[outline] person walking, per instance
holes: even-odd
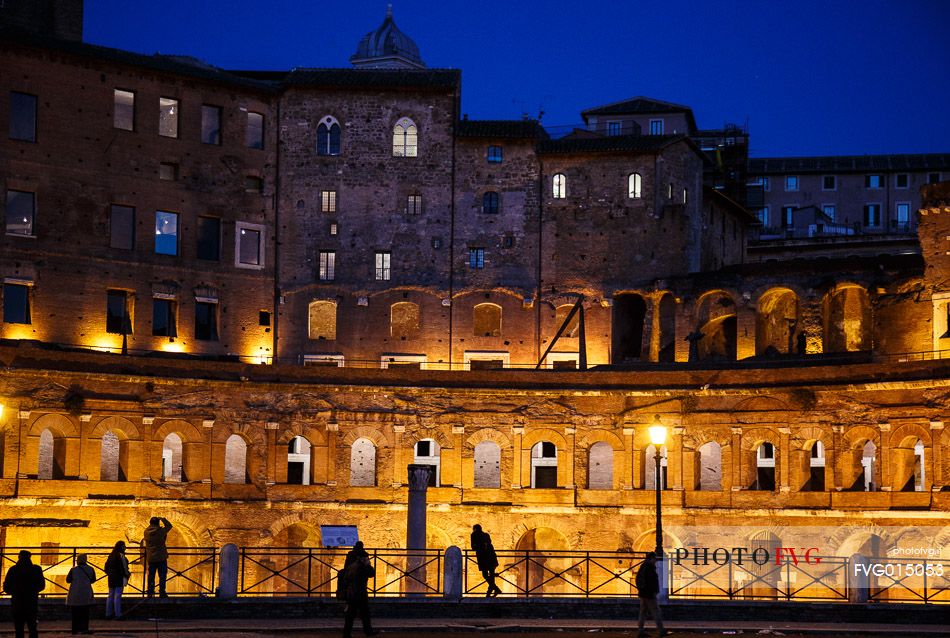
[[[29,638],[37,638],[38,593],[45,589],[46,582],[41,567],[31,562],[31,552],[27,550],[20,550],[16,563],[8,569],[3,582],[3,592],[11,596],[11,615],[13,620],[15,632],[15,638],[24,638],[24,626],[28,628]]]
[[[475,551],[477,566],[488,586],[486,597],[493,597],[501,593],[501,589],[495,584],[495,570],[499,564],[498,559],[489,534],[483,531],[479,524],[474,524],[470,540],[471,548]]]
[[[106,619],[114,619],[118,620],[122,618],[122,608],[121,603],[123,590],[130,576],[129,563],[125,555],[126,549],[126,543],[120,540],[116,543],[105,564],[105,572],[107,577],[108,591],[106,602]]]
[[[71,634],[89,634],[89,617],[90,609],[94,602],[94,596],[92,584],[96,579],[95,570],[88,563],[87,554],[78,554],[77,559],[77,565],[70,569],[66,577],[66,581],[69,585],[66,603],[70,608],[72,621]]]
[[[173,526],[168,520],[162,517],[151,517],[149,526],[145,529],[144,538],[147,568],[147,596],[151,598],[154,594],[156,572],[159,579],[159,597],[163,598],[167,597],[166,587],[168,567],[167,537]]]
[[[638,591],[639,607],[638,638],[642,638],[647,635],[644,629],[645,615],[649,611],[658,629],[658,637],[668,635],[664,628],[663,621],[657,599],[659,592],[659,579],[656,566],[657,556],[655,552],[648,552],[636,575],[635,583]]]
[[[343,638],[351,638],[352,627],[357,614],[361,618],[364,634],[369,637],[379,633],[372,628],[369,610],[367,585],[369,577],[375,576],[375,570],[371,563],[362,541],[357,541],[346,557],[344,567],[344,584],[345,618],[343,634]]]

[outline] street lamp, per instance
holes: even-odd
[[[666,439],[667,431],[666,427],[659,423],[660,419],[660,415],[654,415],[655,424],[649,427],[649,436],[655,450],[655,480],[656,502],[656,546],[655,551],[658,560],[662,560],[663,553],[662,544],[661,496],[661,474],[660,470],[661,462],[661,448],[664,444]]]

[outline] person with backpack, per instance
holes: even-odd
[[[70,608],[72,621],[71,634],[89,634],[89,617],[90,609],[94,602],[94,596],[92,584],[97,579],[93,567],[88,565],[87,554],[78,554],[77,559],[77,564],[67,572],[66,581],[69,585],[66,603]]]
[[[357,541],[346,557],[344,567],[338,579],[338,596],[342,595],[345,605],[345,618],[343,634],[343,638],[351,638],[352,627],[357,614],[361,618],[364,634],[369,637],[379,633],[372,628],[368,602],[368,579],[375,575],[375,570],[365,549],[362,541]]]
[[[11,596],[10,610],[15,630],[15,638],[24,638],[24,625],[28,628],[30,638],[37,638],[38,593],[45,589],[46,581],[41,567],[31,562],[31,552],[27,550],[21,550],[16,563],[8,569],[3,582],[3,591]]]
[[[644,629],[645,618],[648,611],[651,614],[658,629],[658,636],[662,637],[668,635],[664,628],[663,621],[657,599],[659,592],[659,579],[656,566],[657,560],[657,554],[651,551],[647,553],[645,559],[638,570],[635,581],[638,592],[639,606],[638,638],[643,638],[647,635]]]
[[[475,551],[477,566],[488,586],[486,597],[490,597],[497,596],[502,590],[495,584],[495,570],[499,564],[498,559],[489,534],[483,531],[480,524],[473,525],[473,530],[470,538],[471,548]]]

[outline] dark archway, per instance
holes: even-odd
[[[642,353],[642,345],[646,304],[643,298],[636,294],[620,294],[613,297],[612,320],[612,350],[614,363],[620,363],[626,360],[640,360]]]

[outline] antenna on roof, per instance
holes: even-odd
[[[393,14],[392,8],[393,6],[392,4],[388,4],[387,7],[387,17],[391,18]]]

